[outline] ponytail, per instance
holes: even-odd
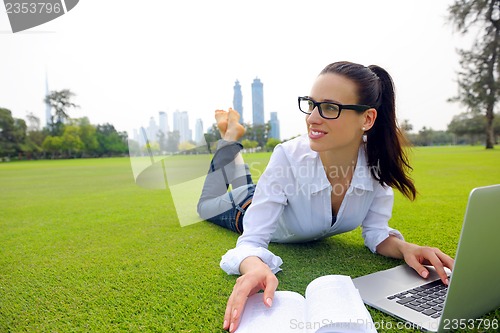
[[[412,168],[409,163],[406,148],[410,145],[397,124],[395,108],[395,96],[394,85],[391,76],[382,68],[376,65],[372,65],[368,67],[378,78],[380,88],[378,97],[375,106],[377,110],[377,118],[373,127],[367,132],[367,147],[368,163],[371,168],[372,175],[379,181],[397,189],[404,195],[411,200],[415,199],[417,192],[412,179],[408,175]],[[381,166],[378,169],[374,167],[377,163]]]
[[[366,148],[370,170],[373,177],[381,183],[395,188],[410,200],[414,200],[417,194],[413,181],[409,176],[409,172],[413,169],[410,165],[406,150],[409,145],[397,124],[395,108],[395,94],[393,81],[389,73],[379,66],[373,65],[367,67],[346,61],[333,63],[325,67],[320,74],[331,73],[342,75],[355,82],[358,88],[359,104],[371,106],[377,110],[377,118],[372,128],[366,132],[367,136]]]

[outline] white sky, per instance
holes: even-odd
[[[470,46],[446,23],[447,9],[454,0],[377,0],[307,0],[177,1],[81,0],[73,10],[49,23],[13,35],[4,8],[0,10],[0,106],[10,109],[16,118],[23,118],[31,111],[45,123],[45,74],[47,70],[50,90],[70,89],[77,94],[75,101],[81,108],[69,113],[73,118],[87,116],[93,124],[111,123],[120,131],[132,133],[132,129],[147,125],[151,116],[158,117],[158,110],[167,112],[172,130],[172,114],[175,110],[188,111],[193,132],[195,118],[202,118],[206,130],[213,122],[213,110],[232,106],[234,80],[238,79],[242,86],[244,114],[245,121],[251,121],[251,83],[256,76],[264,83],[264,105],[266,122],[270,112],[277,111],[281,124],[281,139],[305,132],[304,118],[296,106],[297,95],[307,95],[316,76],[325,65],[340,59],[383,66],[393,77],[397,91],[398,119],[408,119],[416,132],[424,126],[445,130],[453,115],[464,111],[460,105],[445,102],[457,93],[456,72],[459,68],[456,48]]]

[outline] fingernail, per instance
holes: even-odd
[[[423,276],[424,278],[428,278],[427,277],[429,273],[427,271],[423,271],[421,274],[421,276]]]
[[[227,322],[228,324],[227,320],[224,320],[223,327],[223,329],[226,329],[227,327]]]
[[[235,323],[231,323],[230,327],[229,328],[229,332],[233,333],[231,332],[233,332],[234,324]]]
[[[273,302],[271,298],[267,298],[266,301],[268,306],[271,307]]]
[[[449,285],[449,281],[447,278],[444,283],[446,284],[444,285]]]

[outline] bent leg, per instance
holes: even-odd
[[[221,196],[205,200],[198,203],[198,211],[201,217],[205,220],[241,234],[243,231],[243,217],[246,210],[251,202],[255,188],[255,184],[250,184],[246,186],[241,186],[232,191],[228,192]]]
[[[221,140],[218,144],[217,150],[212,160],[197,207],[198,213],[201,218],[234,231],[242,232],[242,225],[236,218],[242,217],[253,195],[255,186],[252,181],[248,166],[244,163],[240,153],[242,147],[240,143]],[[228,192],[229,185],[232,185],[232,190]],[[245,209],[241,208],[245,205]]]
[[[242,226],[238,228],[238,219],[243,216],[245,210],[252,198],[255,186],[253,183],[248,167],[244,162],[240,152],[243,147],[238,141],[243,135],[245,131],[244,127],[239,123],[239,114],[234,110],[230,109],[228,113],[220,109],[215,112],[215,116],[219,130],[223,139],[218,142],[216,151],[212,160],[210,166],[200,197],[197,208],[198,214],[204,219],[234,231],[242,232]],[[228,192],[230,184],[233,188]]]
[[[227,191],[231,183],[234,189],[235,188],[249,184],[253,183],[252,182],[248,167],[243,162],[240,152],[242,148],[241,144],[237,142],[229,142],[221,139],[218,143],[217,150],[210,164],[210,166],[202,191],[199,201],[204,201],[208,199],[224,195]]]

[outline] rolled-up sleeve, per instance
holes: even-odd
[[[242,245],[230,250],[224,255],[222,257],[220,264],[221,268],[228,274],[233,275],[239,275],[240,273],[239,267],[241,263],[245,258],[253,256],[259,257],[262,261],[268,265],[273,273],[275,274],[281,270],[280,267],[283,262],[281,258],[275,255],[270,251],[263,247],[255,247],[247,245]]]
[[[404,239],[401,233],[397,230],[389,227],[388,222],[392,215],[392,212],[394,200],[394,194],[392,188],[388,186],[382,186],[377,184],[375,191],[376,191],[375,195],[367,215],[362,223],[362,237],[363,235],[365,245],[374,253],[376,253],[376,249],[378,245],[391,235],[395,236],[404,241]]]
[[[277,146],[272,155],[268,165],[258,182],[251,204],[245,214],[243,220],[244,230],[243,234],[239,237],[235,248],[228,251],[222,258],[219,266],[228,274],[240,274],[239,268],[242,261],[246,258],[252,256],[258,257],[269,266],[273,273],[280,271],[280,267],[283,262],[281,258],[267,249],[273,233],[277,227],[277,222],[287,202],[287,198],[283,189],[290,182],[290,178],[283,171],[288,168],[288,161],[281,147]]]

